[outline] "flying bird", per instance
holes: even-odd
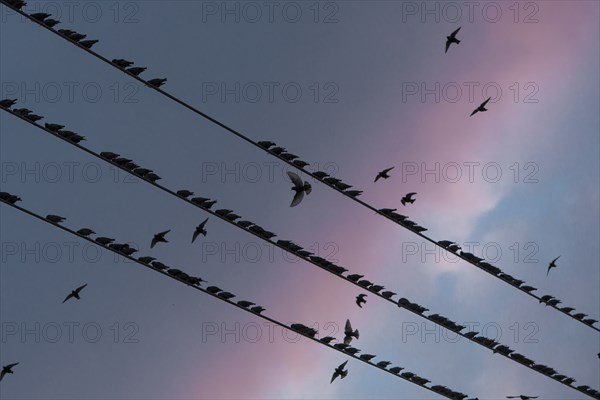
[[[472,116],[478,112],[484,112],[488,110],[485,107],[489,101],[490,101],[491,97],[487,97],[489,98],[486,100],[477,107],[470,115],[471,116]]]
[[[368,296],[365,294],[359,294],[356,298],[356,304],[360,307],[358,308],[362,308],[362,304],[366,304],[366,299],[364,298]]]
[[[382,178],[384,179],[388,179],[390,176],[388,173],[396,167],[389,167],[391,168],[384,169],[384,170],[379,172],[376,177],[374,181],[375,182]]]
[[[549,263],[547,271],[547,276],[552,268],[556,268],[557,267],[556,262],[560,257],[559,255],[558,257],[553,260],[553,261]]]
[[[80,298],[79,293],[88,285],[86,284],[85,284],[81,286],[72,291],[71,292],[63,301],[62,303],[64,303],[71,298],[76,298],[78,301]]]
[[[206,218],[201,224],[197,226],[193,234],[192,242],[190,243],[194,243],[194,242],[199,235],[201,234],[206,237],[207,232],[204,228],[209,218]]]
[[[406,203],[410,203],[410,204],[414,203],[416,199],[411,198],[417,194],[416,192],[409,192],[411,193],[407,193],[401,200],[402,205],[406,206]]]
[[[13,374],[12,368],[19,364],[18,361],[17,363],[9,364],[5,366],[2,367],[2,370],[0,374],[0,381],[3,379],[6,374]]]
[[[294,207],[298,205],[302,201],[304,197],[304,192],[308,195],[311,193],[312,189],[311,185],[307,181],[303,182],[298,175],[293,172],[289,171],[287,173],[289,177],[294,185],[291,189],[296,192],[292,201],[290,207]]]
[[[506,396],[506,398],[511,399],[517,399],[526,400],[535,399],[539,397],[537,396],[533,396],[520,395],[516,396]]]
[[[358,329],[354,330],[353,330],[350,322],[348,318],[345,325],[344,333],[345,337],[344,338],[344,343],[349,345],[353,338],[359,339],[359,333]]]
[[[459,31],[460,31],[461,27],[460,27],[454,31],[449,36],[445,37],[447,38],[445,48],[445,52],[446,54],[449,48],[452,43],[456,43],[458,45],[460,42],[460,40],[456,39],[456,36]]]
[[[170,232],[170,230],[166,230],[168,231],[161,232],[154,235],[154,237],[151,242],[151,248],[153,248],[159,242],[167,243],[169,242],[165,239],[165,235]]]
[[[330,384],[338,377],[341,377],[339,378],[343,379],[347,376],[348,372],[348,370],[344,370],[345,367],[348,361],[345,361],[345,362],[338,366],[335,370],[333,374],[331,379]]]

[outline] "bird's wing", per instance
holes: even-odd
[[[87,283],[77,288],[77,289],[74,291],[78,293],[87,286]]]
[[[550,271],[552,267],[552,265],[549,265],[547,271],[547,276],[548,276]]]
[[[383,173],[387,174],[388,173],[395,168],[394,166],[389,168],[388,168],[383,171]]]
[[[403,197],[401,200],[401,204],[404,205],[405,205],[405,200]]]
[[[157,243],[158,242],[156,238],[153,238],[151,242],[151,248],[153,248]]]
[[[560,257],[561,256],[559,256],[555,258],[552,262],[553,265]]]
[[[337,371],[335,371],[332,376],[330,383],[331,384],[339,375]]]
[[[478,109],[476,109],[469,115],[472,116],[479,111],[478,110]]]
[[[309,184],[309,186],[307,186],[305,190],[304,190],[307,195],[308,195],[312,192],[312,188]],[[307,182],[304,183],[307,184]]]
[[[294,207],[298,205],[303,199],[304,195],[304,192],[302,191],[297,191],[290,205],[290,207]]]
[[[446,43],[445,50],[445,52],[446,54],[451,44],[450,40],[447,40]]]
[[[374,181],[375,182],[376,182],[381,178],[381,174],[379,172]]]
[[[342,369],[343,370],[348,362],[348,360],[345,361],[345,362],[341,364],[338,368]]]
[[[0,373],[0,381],[2,380],[6,373],[7,372],[3,371]]]
[[[62,303],[64,303],[72,297],[73,297],[72,293],[70,293],[63,301]]]
[[[411,193],[407,193],[406,196],[406,197],[410,198],[418,193],[414,192],[409,192]]]
[[[455,37],[458,32],[460,31],[461,27],[459,27],[459,28],[452,32],[450,36],[453,37]]]
[[[164,231],[157,234],[158,236],[162,237],[169,233],[171,231],[169,230],[165,231]]]
[[[208,221],[209,218],[206,218],[199,226],[200,230],[201,228],[205,228],[204,227]]]
[[[194,242],[200,233],[200,230],[197,228],[193,234],[192,240],[191,243],[195,243]]]
[[[7,365],[8,368],[12,368],[20,363],[18,362],[16,363],[15,363]]]
[[[345,332],[352,332],[352,327],[350,322],[348,318],[345,324]]]
[[[483,107],[490,101],[491,97],[488,98],[488,99],[484,101],[481,105]]]
[[[290,179],[294,185],[298,187],[302,187],[303,185],[303,183],[299,176],[293,172],[289,171],[288,170],[287,174]]]

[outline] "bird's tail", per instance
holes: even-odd
[[[359,332],[357,328],[354,332],[354,334],[357,340],[358,338],[359,340]]]
[[[456,39],[456,44],[460,44],[461,40]]]

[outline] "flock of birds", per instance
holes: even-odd
[[[576,380],[559,374],[554,369],[539,364],[490,339],[480,336],[474,331],[462,335],[492,349],[494,353],[502,354],[569,385]],[[458,255],[479,267],[527,293],[537,290],[523,281],[516,279],[471,253],[464,252],[457,243],[446,240],[436,242],[442,247]],[[289,240],[278,240],[277,245],[319,266],[339,275],[349,270],[316,256]],[[140,166],[116,153],[102,151],[101,157],[152,183],[161,179],[154,171]],[[137,259],[150,267],[167,273],[191,285],[199,285],[205,281],[159,262],[155,258],[146,256]],[[309,164],[271,141],[256,142],[263,149],[303,170]],[[361,195],[363,191],[354,189],[350,190],[352,186],[322,171],[309,174],[331,187],[353,198]],[[293,172],[288,172],[295,194],[289,207],[296,207],[312,190],[312,186]],[[384,290],[384,286],[375,284],[365,279],[363,275],[353,274],[344,278],[386,299],[391,299],[396,293]],[[396,213],[397,209],[384,208],[376,211],[415,232],[420,233],[428,230],[400,214]],[[26,108],[9,109],[16,104],[16,99],[0,100],[1,107],[36,124],[43,117]],[[45,123],[44,128],[75,144],[85,140],[84,136],[64,129],[65,125]],[[98,237],[94,240],[99,244],[129,257],[137,251],[125,243],[115,243],[114,238]],[[346,321],[344,341],[333,346],[353,355],[361,351],[350,346],[351,339],[359,337],[358,330],[353,330],[349,320]],[[98,40],[86,40],[86,35],[67,29],[58,29],[57,33],[89,50]],[[269,241],[277,234],[265,230],[253,222],[242,220],[235,223]],[[134,66],[133,62],[122,59],[112,59],[112,64],[137,77],[148,68]],[[458,333],[466,328],[438,314],[426,315],[426,318]],[[61,22],[54,19],[48,13],[33,13],[31,17],[51,29]],[[421,315],[428,309],[401,297],[397,302],[399,306]],[[571,314],[574,308],[563,306],[560,310],[591,326],[599,321],[589,318],[583,313]],[[195,196],[189,201],[209,211],[217,201]],[[210,286],[205,290],[227,300],[236,296],[215,286]],[[460,399],[467,398],[443,386],[437,385],[430,387],[435,391]],[[160,243],[168,243],[166,236],[171,230],[156,233],[152,239],[150,249]],[[231,210],[222,209],[214,212],[232,222],[242,218]],[[207,218],[194,229],[192,243],[201,235],[206,236]],[[292,324],[292,328],[303,334],[313,337],[318,332],[301,324]],[[342,379],[347,376],[346,361],[335,369],[331,383],[338,377]],[[247,301],[239,301],[239,305],[259,314],[266,309]],[[539,301],[555,308],[561,301],[550,295],[543,295]],[[461,43],[456,37],[460,27],[446,37],[446,53],[452,44]],[[401,376],[422,385],[431,382],[406,371]],[[0,192],[0,200],[14,205],[20,198],[5,192]],[[400,201],[403,206],[414,203],[417,192],[409,192]],[[374,181],[389,179],[393,166],[377,173]],[[80,299],[80,293],[88,284],[84,284],[72,291],[62,303],[72,298]],[[157,89],[167,82],[167,78],[157,78],[145,81]],[[45,217],[50,223],[58,224],[64,222],[65,218],[50,214]],[[582,384],[577,388],[600,399],[600,393]],[[7,374],[12,374],[17,362],[3,367],[0,380]],[[19,0],[1,0],[20,10],[26,3]],[[492,99],[488,98],[469,115],[487,111],[486,105]],[[356,296],[356,305],[361,308],[366,302],[367,293]],[[195,194],[187,190],[179,190],[176,195],[186,200]],[[96,232],[84,227],[76,233],[86,237]],[[506,397],[526,400],[538,398],[535,396],[518,395]],[[556,265],[559,256],[548,265],[547,276]],[[359,358],[369,361],[376,356],[363,353]],[[381,361],[375,365],[385,369],[391,362]],[[404,368],[394,367],[388,370],[398,374]],[[327,344],[335,338],[325,337],[319,341]]]

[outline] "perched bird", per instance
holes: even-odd
[[[78,229],[77,233],[83,236],[88,236],[96,233],[92,230],[87,228],[83,228],[79,230]]]
[[[259,314],[263,311],[267,310],[261,306],[255,306],[250,309],[251,311],[256,313]]]
[[[269,149],[270,147],[275,146],[275,143],[271,141],[260,141],[256,143],[261,147],[265,149]]]
[[[201,224],[197,226],[193,234],[192,241],[191,243],[195,243],[194,242],[199,235],[201,234],[206,237],[207,232],[204,228],[209,218],[206,218]]]
[[[333,374],[331,379],[330,384],[338,377],[342,378],[343,379],[347,376],[348,372],[349,371],[344,369],[348,361],[345,361],[345,362],[338,366],[335,370]]]
[[[53,19],[47,19],[42,22],[47,26],[51,28],[60,23],[60,21]]]
[[[71,292],[63,301],[62,303],[64,303],[71,298],[75,298],[79,300],[80,298],[79,293],[88,285],[86,284],[85,284],[81,286],[72,291]]]
[[[154,235],[154,237],[151,242],[151,248],[153,248],[159,242],[167,243],[169,242],[165,239],[165,235],[170,232],[170,230],[166,230],[168,231],[161,232]]]
[[[456,39],[456,36],[459,31],[460,31],[461,27],[458,28],[450,34],[450,36],[445,37],[447,38],[445,48],[445,52],[446,54],[451,44],[454,43],[459,44],[460,42],[460,40]]]
[[[384,169],[384,170],[379,172],[376,177],[374,181],[375,182],[382,178],[384,179],[388,179],[390,176],[388,173],[396,167],[389,167],[391,168]]]
[[[411,193],[407,193],[401,200],[402,205],[406,206],[406,203],[414,203],[416,199],[411,198],[418,193],[414,192],[409,192]]]
[[[65,221],[65,218],[60,216],[50,214],[46,216],[46,219],[51,222],[56,224],[61,223]]]
[[[36,20],[42,22],[47,18],[51,16],[51,14],[40,12],[38,13],[36,13],[30,14],[31,17]]]
[[[292,201],[290,207],[294,207],[298,205],[302,201],[304,197],[304,192],[308,195],[311,193],[312,189],[311,185],[307,181],[303,182],[298,175],[293,172],[289,171],[287,173],[289,177],[294,185],[291,189],[296,192]]]
[[[108,160],[113,160],[119,157],[121,155],[111,152],[102,152],[101,151],[100,156]]]
[[[344,343],[349,345],[353,338],[359,339],[359,333],[358,329],[354,330],[353,330],[350,322],[349,319],[347,319],[344,330],[344,336],[345,334]]]
[[[100,41],[98,40],[83,40],[79,42],[80,45],[88,49],[91,49],[93,45],[94,45]]]
[[[375,355],[367,354],[362,354],[359,358],[367,362],[376,357]]]
[[[321,337],[320,341],[326,344],[329,344],[331,341],[336,340],[334,337],[330,336],[327,336],[322,338]]]
[[[68,37],[73,41],[78,42],[83,39],[87,37],[87,35],[78,33],[73,31],[70,32],[73,32],[69,34]]]
[[[356,190],[348,190],[350,191],[346,191],[345,193],[352,197],[356,197],[362,194],[363,192],[364,191]]]
[[[45,123],[45,128],[53,132],[57,132],[66,127],[63,125],[51,123]]]
[[[384,298],[389,299],[395,295],[396,295],[396,293],[389,291],[385,291],[380,294],[384,297]]]
[[[13,374],[12,368],[19,364],[18,361],[17,363],[9,364],[2,367],[2,371],[0,373],[0,381],[3,379],[6,374]]]
[[[491,97],[487,97],[489,98],[486,100],[477,107],[470,115],[471,116],[472,116],[478,112],[484,112],[488,110],[485,107],[489,101],[490,101]]]
[[[115,239],[104,237],[98,237],[94,240],[98,243],[105,246],[113,242],[114,242]]]
[[[130,61],[128,61],[124,59],[113,59],[111,62],[121,68],[127,68],[133,65],[134,63]]]
[[[251,306],[255,305],[255,303],[249,301],[241,300],[242,301],[238,301],[237,304],[245,308],[247,308]]]
[[[526,400],[535,399],[539,397],[537,396],[533,396],[520,395],[516,396],[506,396],[506,398],[511,399],[517,399]]]
[[[293,161],[293,164],[300,168],[303,168],[309,165],[310,164],[302,160],[301,160],[298,159]]]
[[[180,197],[186,198],[190,196],[194,195],[194,192],[193,192],[186,190],[179,190],[178,192],[177,190],[177,195],[182,196]]]
[[[158,88],[165,84],[167,80],[167,78],[155,78],[157,79],[152,79],[146,82],[149,84],[154,87]]]
[[[385,369],[386,368],[392,363],[388,361],[381,361],[376,364],[377,366]]]
[[[549,263],[547,271],[547,276],[552,268],[556,268],[557,267],[556,262],[560,257],[560,255],[557,257]]]
[[[368,296],[365,294],[359,294],[356,298],[356,304],[360,307],[358,308],[362,308],[362,304],[366,304],[366,299],[364,298]]]
[[[560,309],[562,310],[561,311],[568,313],[570,313],[570,312],[575,310],[574,308],[570,307],[564,307]]]
[[[0,107],[4,108],[8,108],[7,109],[13,106],[13,105],[17,103],[17,99],[2,99],[4,100],[0,100]]]
[[[126,71],[130,73],[135,76],[138,76],[148,68],[146,67],[131,67],[133,68],[128,68]]]
[[[150,264],[152,261],[157,260],[154,257],[146,256],[142,256],[144,257],[140,257],[137,259],[143,263],[148,264]]]

